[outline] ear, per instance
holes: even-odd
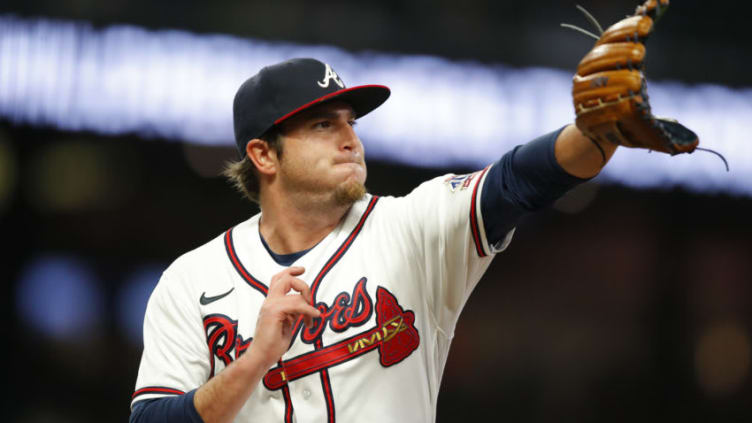
[[[277,152],[271,148],[269,146],[267,142],[261,139],[251,139],[246,146],[246,152],[247,156],[253,163],[259,173],[267,175],[272,175],[276,173],[278,169],[278,159]]]

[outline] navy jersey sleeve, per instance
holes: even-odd
[[[484,218],[484,225],[489,242],[494,244],[502,240],[515,225],[520,217],[527,212],[534,211],[549,205],[573,187],[588,180],[575,177],[567,173],[556,160],[554,150],[555,142],[563,128],[540,137],[526,144],[518,146],[503,156],[488,172],[487,180],[483,187],[481,201],[481,208]]]
[[[204,423],[196,409],[193,400],[195,389],[183,395],[173,396],[140,401],[135,403],[128,423]]]

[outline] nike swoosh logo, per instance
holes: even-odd
[[[203,305],[207,305],[218,300],[223,298],[231,293],[234,289],[234,287],[228,291],[222,294],[214,296],[208,297],[207,297],[205,292],[201,294],[200,300],[200,304]]]

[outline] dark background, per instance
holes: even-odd
[[[459,322],[439,398],[439,422],[480,419],[527,422],[666,421],[728,422],[752,420],[750,369],[752,324],[752,228],[748,223],[752,205],[750,198],[692,193],[680,190],[633,190],[599,183],[597,178],[560,201],[555,207],[524,218],[509,249],[497,258],[471,298]],[[6,243],[0,275],[8,288],[7,323],[3,328],[10,395],[3,400],[10,422],[63,422],[126,421],[141,350],[121,333],[113,311],[124,274],[146,264],[164,265],[257,211],[218,176],[200,176],[195,165],[198,156],[206,175],[216,175],[224,159],[234,158],[233,148],[194,147],[166,140],[103,136],[13,125],[0,119],[0,142],[12,161],[6,163],[10,190],[0,203],[0,227]],[[439,55],[459,60],[572,69],[591,43],[582,35],[559,27],[561,21],[589,27],[571,2],[444,1],[297,1],[257,2],[33,1],[5,0],[0,13],[91,21],[96,27],[119,23],[306,43],[334,44],[352,51],[368,50]],[[711,82],[750,87],[750,53],[746,2],[716,3],[675,0],[649,45],[648,74],[652,79],[673,79],[690,83]],[[107,304],[95,331],[63,339],[47,337],[24,320],[14,300],[19,276],[33,258],[50,253],[64,253],[84,259],[104,282]],[[368,189],[379,194],[404,194],[430,176],[472,169],[423,169],[370,161]],[[64,209],[45,202],[50,190],[72,189],[91,176],[103,181],[92,195]],[[606,25],[632,11],[636,3],[622,0],[580,2]],[[75,161],[60,161],[46,180],[40,175],[43,159],[59,149],[85,152],[99,164],[92,170]]]

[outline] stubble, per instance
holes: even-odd
[[[334,200],[337,206],[349,206],[362,198],[366,193],[366,189],[364,185],[358,181],[350,180],[340,185],[335,189],[334,196]]]

